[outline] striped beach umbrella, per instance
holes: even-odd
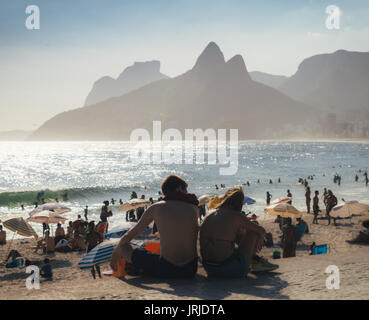
[[[52,211],[49,211],[45,210],[43,211],[37,212],[27,219],[28,222],[44,223],[48,224],[57,223],[64,223],[67,219],[62,216],[59,214]]]
[[[37,235],[34,229],[21,217],[8,217],[4,218],[1,218],[1,221],[4,226],[5,227],[10,230],[18,234],[23,236],[28,237],[34,236],[37,237]]]
[[[85,255],[78,264],[78,265],[81,270],[90,269],[95,265],[99,265],[103,263],[111,260],[112,255],[113,251],[117,246],[120,240],[121,239],[111,239],[102,242]],[[145,245],[145,242],[141,240],[132,240],[130,243],[136,246],[140,247]]]

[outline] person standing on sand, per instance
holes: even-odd
[[[337,199],[334,195],[331,190],[328,190],[327,199],[326,198],[327,206],[327,210],[326,214],[328,217],[328,224],[329,226],[331,222],[331,218],[330,213],[332,209],[336,204],[337,206]],[[334,217],[334,223],[336,226],[336,220]]]
[[[283,258],[294,257],[296,256],[296,246],[298,239],[299,234],[298,230],[296,226],[292,225],[292,219],[290,218],[285,218],[285,222],[282,230],[283,234],[282,233],[283,254]]]
[[[276,265],[272,265],[264,259],[255,255],[264,246],[265,229],[250,220],[241,212],[244,198],[244,194],[241,187],[235,187],[228,190],[225,195],[219,197],[220,201],[214,208],[217,210],[206,217],[200,228],[200,249],[202,260],[202,264],[209,277],[220,277],[227,278],[234,277],[239,278],[246,277],[248,272],[253,271],[270,271],[279,267]]]
[[[90,221],[88,225],[88,231],[86,235],[86,245],[87,253],[89,252],[98,245],[101,241],[100,233],[98,232],[97,232],[94,221]],[[94,265],[93,267],[92,265],[91,273],[94,279],[96,279],[96,271],[98,274],[99,278],[101,278],[101,273],[100,266],[98,265]]]
[[[315,192],[315,195],[313,199],[313,213],[314,215],[313,224],[318,224],[318,215],[320,210],[319,205],[319,192],[317,189]]]
[[[6,243],[6,231],[3,230],[3,226],[1,224],[0,226],[0,245],[5,245]]]
[[[194,277],[197,271],[198,265],[197,246],[199,210],[197,197],[193,194],[187,193],[187,183],[181,178],[175,175],[170,175],[163,180],[161,187],[164,195],[164,199],[152,205],[146,210],[137,224],[126,233],[124,234],[115,250],[113,252],[110,264],[113,270],[117,271],[118,262],[123,258],[127,260],[128,265],[141,269],[143,273],[154,277],[163,278]],[[154,221],[157,226],[160,236],[160,255],[154,254],[142,248],[139,248],[128,243],[133,239],[142,233],[149,224]]]
[[[310,209],[311,197],[311,193],[310,188],[308,185],[306,188],[305,197],[306,199],[307,213],[310,213]]]

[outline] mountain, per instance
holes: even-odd
[[[23,141],[27,139],[32,133],[31,131],[14,130],[12,131],[8,131],[0,132],[0,141]]]
[[[109,98],[121,95],[155,81],[168,78],[168,77],[160,72],[160,61],[149,61],[147,62],[135,62],[134,65],[128,67],[121,73],[117,79],[106,76],[101,78],[95,82],[91,91],[88,95],[85,102],[85,106],[95,104]]]
[[[249,73],[251,77],[253,80],[264,84],[273,88],[278,89],[287,81],[288,77],[279,75],[272,75],[270,74],[257,71],[254,71]]]
[[[59,114],[42,125],[32,136],[31,140],[128,140],[133,129],[140,128],[152,131],[152,120],[162,120],[162,130],[169,128],[175,128],[180,130],[202,128],[226,129],[239,128],[239,139],[260,139],[289,136],[296,136],[296,132],[306,125],[306,120],[311,118],[314,113],[313,108],[294,100],[272,88],[252,80],[242,57],[238,54],[226,62],[223,54],[215,43],[211,42],[200,55],[192,69],[181,75],[170,79],[164,79],[157,81],[118,97],[111,98],[99,103]]]
[[[297,72],[284,83],[279,89],[286,94],[305,103],[313,105],[323,111],[332,112],[343,115],[350,115],[351,118],[355,114],[359,116],[369,110],[369,52],[352,52],[340,50],[333,53],[317,55],[306,59],[299,65]]]

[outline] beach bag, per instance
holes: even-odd
[[[323,254],[327,254],[327,244],[322,244],[324,245],[318,245],[314,247],[314,255]]]
[[[274,251],[273,252],[273,259],[280,259],[281,258],[280,253],[280,251],[276,250]]]

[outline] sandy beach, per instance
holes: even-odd
[[[272,252],[276,248],[263,248],[261,254],[272,262],[279,264],[280,268],[274,272],[254,275],[250,274],[245,280],[208,280],[200,262],[197,275],[194,279],[165,281],[144,277],[133,277],[129,276],[119,279],[108,276],[94,280],[88,270],[80,271],[77,264],[84,254],[79,252],[65,253],[57,253],[47,256],[51,261],[55,279],[51,282],[41,282],[39,290],[27,290],[26,285],[26,279],[29,275],[22,269],[8,269],[0,266],[0,299],[42,300],[57,299],[65,300],[76,299],[100,300],[105,299],[131,300],[196,299],[232,299],[243,300],[266,299],[306,299],[310,300],[331,299],[369,299],[369,245],[350,245],[345,241],[353,238],[361,229],[360,222],[365,216],[354,217],[350,220],[341,220],[338,227],[333,225],[327,226],[327,220],[320,220],[318,225],[312,225],[312,215],[304,214],[303,218],[309,223],[310,234],[305,235],[297,245],[297,257],[275,260],[271,259]],[[36,240],[29,238],[13,241],[11,248],[17,250],[24,256],[33,261],[42,261],[46,256],[40,253],[35,253],[29,248]],[[326,288],[326,280],[329,275],[325,273],[325,269],[330,265],[335,265],[339,268],[340,288],[336,290]],[[267,217],[259,221],[267,232],[272,232],[274,243],[279,239],[279,229],[273,218]],[[314,241],[318,244],[328,244],[328,254],[311,256],[309,252],[309,246]],[[5,256],[8,249],[8,245],[0,247],[0,257]],[[110,270],[108,263],[101,266],[103,271]]]

